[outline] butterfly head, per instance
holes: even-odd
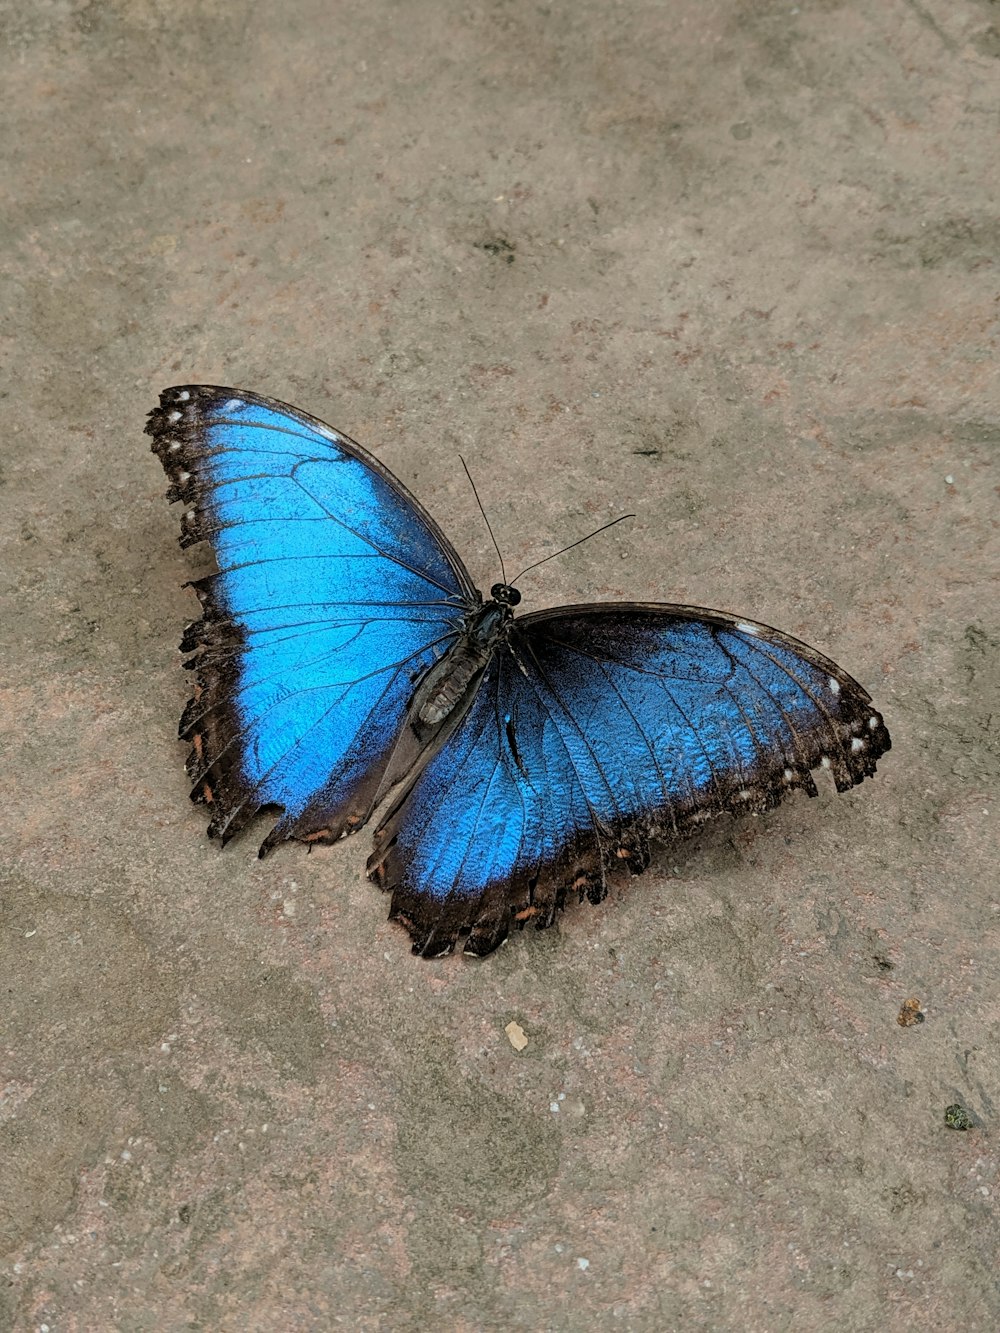
[[[477,608],[472,608],[466,626],[466,642],[476,652],[488,656],[500,638],[504,636],[513,616],[512,608],[521,601],[521,594],[516,588],[505,583],[497,583],[492,586],[489,600]]]
[[[493,601],[505,606],[513,607],[519,604],[521,600],[521,593],[513,586],[503,583],[495,583],[490,590],[490,596]]]

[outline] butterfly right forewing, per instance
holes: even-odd
[[[891,742],[882,719],[861,686],[822,654],[771,628],[700,609],[649,604],[569,607],[516,619],[465,721],[445,749],[432,757],[405,800],[377,830],[370,873],[394,895],[393,912],[409,926],[420,951],[436,952],[452,946],[458,932],[468,929],[473,953],[494,945],[513,924],[547,925],[568,895],[603,897],[608,871],[620,865],[637,874],[649,863],[649,839],[674,839],[719,813],[757,813],[772,807],[797,788],[815,795],[814,769],[828,769],[841,792],[868,777]]]

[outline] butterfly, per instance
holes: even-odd
[[[503,581],[484,599],[439,526],[380,461],[344,435],[294,407],[240,390],[201,385],[166,389],[146,428],[169,479],[168,499],[181,503],[181,546],[209,542],[219,571],[192,583],[203,612],[182,637],[196,684],[180,723],[195,800],[210,807],[209,834],[227,842],[265,808],[279,811],[259,855],[288,839],[327,844],[362,829],[382,805],[367,875],[392,895],[390,917],[406,926],[419,956],[448,954],[462,937],[466,954],[487,956],[518,926],[548,927],[569,897],[601,902],[615,866],[638,874],[650,864],[650,839],[670,841],[719,813],[761,813],[797,789],[816,795],[812,770],[828,769],[841,793],[873,774],[891,739],[867,692],[831,660],[780,631],[717,611],[659,603],[575,604],[514,617],[521,593]]]

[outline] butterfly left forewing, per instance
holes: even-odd
[[[187,629],[182,646],[196,675],[195,693],[182,718],[180,734],[192,744],[188,767],[195,786],[191,796],[210,805],[210,833],[226,840],[265,806],[279,806],[282,814],[261,850],[291,836],[308,841],[333,839],[364,824],[418,677],[455,641],[474,590],[456,554],[428,515],[379,462],[346,437],[292,407],[240,391],[210,386],[187,386],[165,391],[146,428],[170,481],[169,498],[182,501],[182,546],[203,540],[212,546],[220,572],[195,583],[203,615]]]

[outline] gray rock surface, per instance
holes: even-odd
[[[21,1330],[331,1329],[994,1330],[999,1326],[996,1106],[1000,1094],[1000,905],[996,819],[1000,746],[996,139],[1000,42],[995,5],[981,0],[601,2],[200,4],[199,0],[41,0],[7,7],[2,52],[6,245],[2,483],[2,884],[0,896],[0,1327]],[[175,723],[188,692],[174,651],[206,556],[181,552],[142,420],[167,383],[233,383],[297,403],[371,447],[440,519],[483,586],[496,579],[494,556],[456,456],[466,455],[511,567],[528,563],[628,509],[638,517],[525,579],[525,606],[622,597],[718,606],[780,626],[829,653],[870,688],[895,742],[875,781],[659,849],[651,871],[545,933],[518,936],[488,962],[417,962],[362,873],[368,840],[256,862],[253,836],[218,853],[188,797]],[[943,1117],[958,1102],[975,1122],[959,1133]],[[911,996],[927,1021],[896,1023]],[[517,1053],[504,1030],[514,1020],[529,1039]]]

